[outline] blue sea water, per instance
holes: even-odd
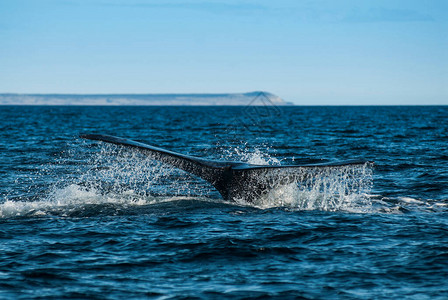
[[[448,299],[448,107],[112,107],[3,106],[0,110],[0,299],[59,299],[63,298],[96,299],[150,298],[157,299],[222,299],[272,298],[283,299]],[[335,174],[316,174],[312,182],[298,182],[281,188],[253,203],[224,201],[205,181],[151,160],[143,155],[112,145],[83,140],[78,137],[81,133],[101,133],[130,138],[178,152],[207,158],[241,160],[257,164],[307,164],[359,159],[374,161],[375,165],[347,168]]]

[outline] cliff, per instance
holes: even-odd
[[[277,96],[267,92],[255,91],[257,92],[241,93],[215,94],[84,94],[0,94],[0,105],[119,105],[140,106],[144,105],[169,106],[211,106],[218,105],[241,106],[251,105],[276,106],[292,105]]]

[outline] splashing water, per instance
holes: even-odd
[[[248,203],[244,198],[235,200],[242,205],[253,205],[259,208],[283,207],[295,210],[317,210],[332,211],[341,210],[355,212],[370,212],[371,202],[366,196],[372,185],[372,167],[368,164],[355,166],[331,167],[320,168],[316,167],[308,167],[285,169],[271,169],[263,173],[253,172],[251,180],[253,186],[262,187],[266,187],[260,194],[254,203]]]
[[[299,169],[299,174],[295,175],[297,180],[293,183],[276,188],[270,191],[264,196],[260,197],[256,205],[265,208],[280,206],[298,210],[314,210],[335,211],[340,210],[356,212],[368,212],[371,207],[371,201],[365,196],[372,186],[372,168],[367,164],[360,166],[352,166],[325,168],[307,168]]]
[[[243,143],[245,144],[228,147],[221,147],[220,150],[222,153],[219,159],[226,160],[230,160],[241,161],[246,162],[250,164],[261,165],[280,165],[281,161],[277,158],[273,157],[268,154],[271,148],[267,146],[263,146],[264,150],[263,151],[258,148],[253,149],[249,147],[247,143]]]
[[[158,202],[179,200],[188,197],[204,201],[216,199],[220,195],[208,183],[191,175],[153,160],[141,153],[108,144],[101,144],[99,151],[91,152],[77,166],[75,173],[56,180],[45,195],[41,195],[36,201],[12,201],[8,199],[0,205],[0,217],[38,215],[72,215],[88,206],[102,205],[111,206],[118,210],[133,206],[151,205]],[[275,172],[269,172],[269,176],[260,173],[254,182],[279,182],[277,187],[265,193],[254,203],[249,203],[243,199],[236,200],[236,204],[261,208],[283,207],[296,210],[338,210],[367,211],[371,203],[363,195],[370,188],[372,180],[372,171],[370,165],[327,168],[299,168],[294,175],[294,182],[287,184],[280,184],[283,177]],[[250,151],[239,148],[226,150],[235,159],[261,165],[279,165],[280,161],[257,149]],[[68,161],[73,162],[75,157],[84,155],[74,151],[60,161],[58,166],[64,166]],[[48,174],[49,170],[38,174]],[[86,145],[81,145],[80,149]]]
[[[113,191],[117,194],[130,190],[135,197],[145,197],[149,195],[173,195],[218,196],[217,192],[206,182],[182,171],[167,166],[151,159],[138,152],[131,152],[115,146],[103,145],[100,152],[93,159],[93,168],[83,176],[83,180],[96,189],[102,190],[107,185],[107,192]],[[256,203],[249,203],[242,199],[235,201],[241,205],[248,205],[260,208],[283,207],[301,210],[330,210],[353,209],[367,210],[370,205],[369,201],[364,195],[370,188],[372,184],[372,168],[368,164],[361,166],[353,166],[326,168],[304,168],[295,173],[295,182],[285,185],[279,185],[260,197]],[[280,165],[280,161],[257,149],[251,152],[238,147],[226,150],[226,154],[231,153],[232,158],[254,164],[265,165]],[[281,179],[276,172],[269,172],[270,176],[261,173],[253,182],[267,181],[280,182]]]
[[[254,203],[249,203],[243,199],[236,199],[238,204],[254,206],[261,208],[284,207],[297,210],[320,210],[329,211],[344,210],[354,212],[370,212],[372,203],[367,195],[373,184],[372,176],[373,172],[372,165],[368,163],[360,166],[353,165],[342,167],[320,168],[305,168],[292,171],[295,178],[295,182],[289,184],[281,185],[260,196],[258,200]],[[246,144],[238,146],[224,149],[221,159],[232,159],[258,165],[281,165],[281,161],[275,157],[271,157],[267,152],[271,149],[267,146],[265,152],[257,148],[253,149],[248,149]],[[257,174],[253,182],[267,181],[280,182],[284,176],[284,170],[277,173],[272,171],[268,174]]]

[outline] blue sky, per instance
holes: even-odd
[[[214,1],[86,0],[0,0],[0,92],[35,93],[213,93],[263,90],[271,92],[297,104],[311,105],[342,104],[448,104],[448,0],[386,0],[364,1],[360,0],[288,1]]]

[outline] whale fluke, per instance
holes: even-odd
[[[252,202],[277,187],[289,184],[298,180],[305,180],[310,176],[322,169],[335,168],[353,165],[363,165],[370,162],[357,160],[324,164],[302,165],[256,165],[238,161],[221,161],[201,158],[178,153],[143,143],[123,138],[108,135],[94,134],[85,134],[79,136],[84,139],[95,140],[132,148],[143,153],[153,159],[170,165],[195,175],[207,181],[214,186],[225,200],[235,200],[242,199],[246,201]]]

